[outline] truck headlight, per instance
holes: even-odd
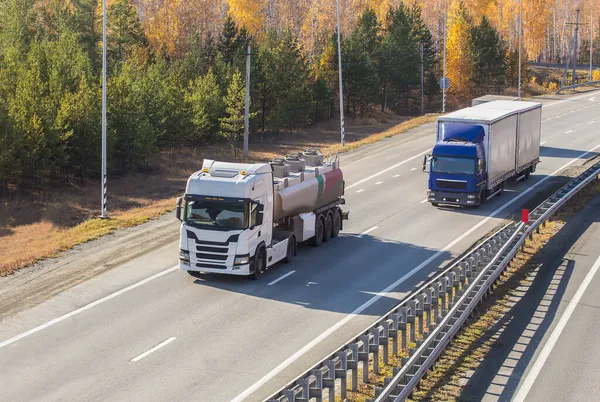
[[[245,265],[250,263],[250,256],[248,255],[243,255],[239,256],[236,256],[234,260],[234,265]]]
[[[429,192],[429,196],[431,197],[435,197],[435,193],[433,192]]]
[[[189,251],[184,250],[180,250],[179,260],[183,262],[189,263],[190,261],[190,255]]]

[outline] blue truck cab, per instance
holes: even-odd
[[[430,163],[429,186],[428,200],[436,205],[438,200],[445,203],[464,205],[479,205],[484,198],[482,185],[486,180],[485,161],[485,151],[483,142],[485,135],[485,129],[480,125],[453,123],[448,123],[443,126],[444,132],[443,140],[435,144],[431,154],[428,158]]]
[[[423,171],[429,172],[427,199],[434,207],[443,204],[449,205],[477,207],[496,195],[501,194],[507,181],[511,179],[527,179],[535,170],[540,160],[541,122],[541,104],[532,102],[496,100],[453,112],[438,118],[436,141],[431,153],[425,156],[423,163]]]

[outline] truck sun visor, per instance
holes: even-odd
[[[479,143],[483,141],[485,134],[484,128],[480,125],[457,123],[448,123],[450,122],[441,124],[442,136],[442,141],[448,141],[455,140],[473,143]]]

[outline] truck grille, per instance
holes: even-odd
[[[436,182],[438,188],[443,189],[453,189],[462,190],[466,189],[467,185],[466,181],[457,181],[449,180],[437,179]]]
[[[222,255],[216,254],[196,253],[196,257],[199,259],[210,260],[227,261],[228,255],[226,254],[220,254]]]

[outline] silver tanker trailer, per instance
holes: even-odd
[[[315,247],[339,235],[343,220],[348,219],[348,213],[341,210],[340,205],[344,204],[344,182],[338,159],[328,162],[323,161],[323,156],[318,149],[309,149],[301,153],[274,160],[269,163],[243,164],[204,160],[202,169],[189,177],[185,194],[177,200],[176,216],[181,222],[179,268],[195,275],[200,272],[240,275],[248,275],[255,279],[267,268],[281,261],[290,262],[296,254],[297,244],[310,240]]]

